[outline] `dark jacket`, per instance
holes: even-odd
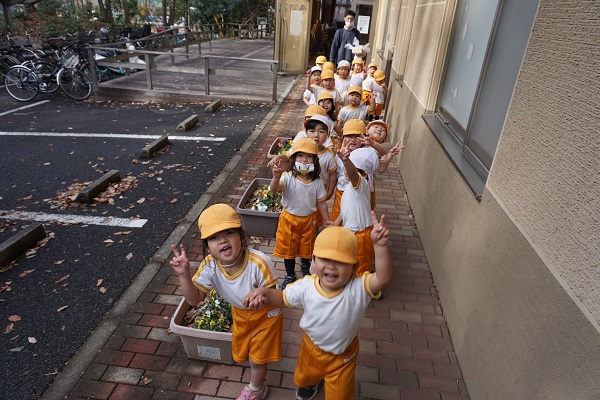
[[[342,60],[346,60],[352,63],[353,57],[352,50],[345,48],[346,43],[352,44],[355,38],[360,39],[360,31],[354,27],[351,31],[343,28],[337,30],[334,36],[329,59],[330,62],[334,63],[334,64],[337,69],[337,63]]]

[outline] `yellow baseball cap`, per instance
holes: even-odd
[[[353,66],[355,64],[363,64],[363,60],[359,58],[355,57],[352,62]]]
[[[386,134],[389,130],[389,126],[382,120],[374,120],[367,125],[367,131],[371,126],[376,125],[381,125],[385,128],[386,132]]]
[[[321,78],[322,80],[329,79],[334,79],[334,72],[331,70],[323,68],[323,70],[321,74]]]
[[[198,219],[198,226],[200,230],[201,239],[206,239],[221,231],[234,228],[240,228],[242,225],[238,215],[232,207],[226,204],[215,204],[205,209],[200,215]]]
[[[349,264],[356,264],[358,259],[358,241],[355,235],[349,229],[339,226],[333,226],[323,229],[316,239],[314,246],[313,255],[322,258]]]
[[[323,92],[319,94],[317,101],[318,102],[325,99],[331,99],[332,101],[334,100],[333,96],[330,92],[324,91]]]
[[[350,120],[349,120],[344,123],[342,131],[343,131],[343,135],[358,135],[363,134],[363,136],[366,132],[366,127],[363,121],[359,119],[352,119]]]
[[[326,116],[326,113],[324,109],[320,106],[315,104],[310,104],[307,108],[305,112],[305,117],[311,117],[315,115],[319,115]]]
[[[369,68],[373,67],[377,68],[377,67],[376,63],[372,62],[369,64],[368,64],[367,68]]]
[[[313,139],[303,138],[295,141],[294,142],[291,149],[290,155],[293,155],[299,152],[303,152],[309,154],[318,155],[318,147]]]
[[[381,70],[376,70],[373,74],[373,78],[377,81],[381,81],[385,79],[385,75],[383,71]]]
[[[324,56],[322,55],[317,57],[315,63],[318,64],[322,64],[327,62],[327,58]]]
[[[353,93],[357,93],[361,95],[362,95],[362,89],[361,87],[357,85],[353,85],[352,87],[351,85],[347,92],[347,94]]]
[[[335,67],[335,65],[331,62],[327,61],[329,62],[325,62],[322,67],[324,71],[325,70],[327,69],[333,71],[334,71]]]

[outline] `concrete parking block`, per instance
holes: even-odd
[[[0,245],[0,267],[7,264],[22,254],[27,250],[35,245],[40,240],[47,236],[46,235],[43,225],[38,223],[29,226],[23,229],[18,233]]]
[[[205,109],[205,111],[206,113],[213,112],[217,109],[222,105],[221,99],[217,99],[208,105]]]
[[[199,122],[198,114],[194,114],[183,121],[176,127],[177,131],[187,131],[192,128],[196,126]]]
[[[111,183],[118,182],[121,180],[118,170],[111,170],[100,178],[94,182],[84,190],[77,195],[76,201],[82,203],[91,203],[95,197],[106,189]]]
[[[140,158],[152,158],[155,153],[170,144],[169,139],[167,133],[159,138],[149,144],[142,149],[139,155]]]

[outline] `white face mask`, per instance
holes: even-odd
[[[354,22],[345,22],[345,27],[348,29],[353,29],[354,25]]]
[[[298,172],[302,174],[306,174],[314,171],[314,164],[307,164],[296,161],[295,164],[295,168]]]

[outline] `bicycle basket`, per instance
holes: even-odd
[[[77,54],[73,54],[65,58],[63,61],[63,66],[67,68],[72,68],[76,67],[79,62],[79,57]]]

